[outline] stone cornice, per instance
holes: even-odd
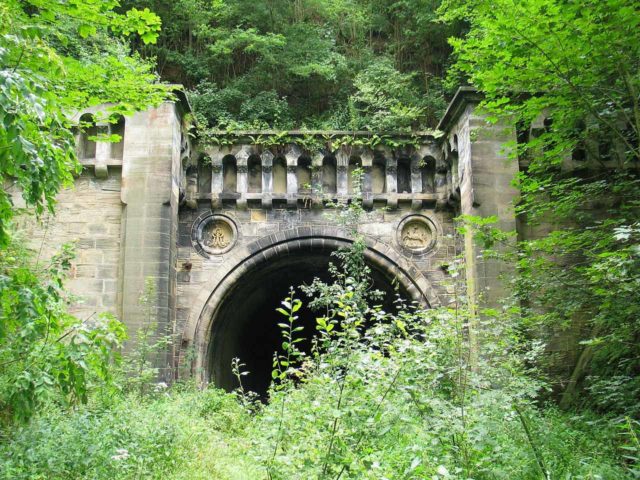
[[[438,131],[447,132],[451,126],[459,117],[464,111],[468,104],[477,104],[483,99],[483,95],[473,87],[465,86],[459,88],[451,101],[437,127]]]

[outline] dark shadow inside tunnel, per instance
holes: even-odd
[[[331,250],[324,250],[290,252],[261,263],[243,275],[227,293],[215,314],[209,350],[211,381],[223,389],[232,390],[238,386],[231,368],[232,359],[236,357],[247,366],[242,369],[250,373],[242,378],[244,388],[264,396],[271,381],[273,353],[280,348],[282,341],[278,325],[286,318],[275,310],[287,296],[290,288],[312,283],[314,276],[329,282],[328,266],[330,262],[337,263],[337,257],[330,255]],[[316,330],[315,318],[321,314],[308,309],[309,299],[296,287],[296,296],[302,300],[304,305],[299,312],[298,324],[305,328],[299,335],[307,340],[298,345],[308,353]],[[393,311],[396,294],[392,275],[371,264],[373,287],[386,292],[384,301],[380,302],[386,311]],[[410,298],[402,288],[399,295]]]

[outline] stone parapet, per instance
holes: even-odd
[[[209,139],[222,145],[205,148],[191,172],[193,183],[198,185],[195,197],[201,201],[210,201],[212,209],[233,207],[243,209],[259,206],[266,208],[303,208],[310,205],[320,208],[328,203],[362,197],[366,208],[380,207],[397,208],[399,203],[411,205],[414,210],[445,204],[451,189],[447,182],[436,182],[437,170],[447,171],[449,167],[445,163],[439,141],[431,133],[379,137],[361,132],[320,132],[304,133],[293,131],[278,134],[277,139],[283,143],[273,145],[272,132],[264,131],[213,134]],[[354,182],[353,172],[360,168],[362,182]]]

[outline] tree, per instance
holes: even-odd
[[[74,131],[87,125],[73,125],[69,119],[71,113],[95,105],[109,103],[104,120],[113,122],[116,115],[125,115],[158,103],[170,95],[167,87],[158,83],[151,64],[128,52],[124,40],[135,33],[144,42],[155,42],[160,26],[160,19],[148,10],[133,9],[116,14],[117,0],[86,0],[80,3],[61,0],[7,0],[0,5],[0,122],[0,235],[0,409],[2,422],[28,419],[47,398],[69,402],[86,401],[89,388],[96,382],[108,381],[114,353],[124,337],[124,326],[111,317],[101,315],[82,321],[67,313],[68,298],[63,282],[72,254],[67,245],[45,265],[24,247],[24,240],[14,238],[10,225],[16,210],[11,200],[14,189],[20,192],[29,208],[40,214],[46,209],[53,212],[56,195],[62,187],[69,185],[82,168],[76,159]]]
[[[510,116],[520,128],[516,150],[523,170],[518,183],[523,196],[517,212],[536,234],[520,242],[519,258],[520,275],[515,298],[522,304],[525,320],[535,325],[545,324],[548,333],[572,325],[580,328],[580,350],[576,368],[565,379],[562,403],[567,406],[579,403],[579,386],[586,387],[592,394],[590,401],[601,407],[638,415],[640,386],[639,337],[640,238],[637,231],[640,220],[640,180],[638,175],[640,120],[640,5],[634,0],[581,1],[547,0],[469,0],[463,2],[445,1],[439,10],[444,20],[468,21],[471,29],[466,37],[451,39],[456,57],[452,80],[465,79],[486,95],[482,105],[492,122],[498,116]]]
[[[405,90],[418,93],[403,97],[402,108],[393,114],[405,126],[434,126],[445,104],[441,81],[450,49],[446,42],[447,36],[460,28],[437,22],[435,11],[441,0],[298,0],[294,1],[206,0],[178,0],[174,2],[159,0],[126,1],[125,5],[144,5],[158,13],[168,26],[161,32],[157,45],[135,46],[146,57],[157,57],[159,72],[165,80],[184,84],[191,93],[191,102],[199,116],[199,124],[220,129],[267,127],[285,129],[302,127],[332,129],[347,129],[357,125],[379,128],[350,107],[361,93],[357,84],[363,75],[374,82],[374,87],[387,92],[393,84],[383,76],[372,78],[373,73],[386,74],[379,67],[379,56],[388,59],[393,78],[400,77]],[[389,107],[386,97],[377,105],[368,101],[366,109],[386,115]],[[263,106],[277,115],[260,115],[257,109]],[[397,130],[398,126],[386,124],[382,127]],[[252,100],[257,97],[262,98],[258,105]]]
[[[0,246],[8,242],[7,225],[14,213],[9,191],[18,188],[26,202],[38,214],[53,209],[56,195],[60,188],[70,184],[73,175],[81,170],[75,156],[75,143],[68,114],[97,104],[110,103],[109,113],[126,114],[160,102],[168,95],[167,87],[157,83],[151,64],[128,52],[123,40],[136,33],[144,43],[155,42],[160,26],[160,19],[148,10],[131,9],[121,14],[113,10],[119,5],[116,0],[91,0],[80,2],[29,0],[9,0],[0,4],[0,15],[3,20],[0,30],[0,170]]]

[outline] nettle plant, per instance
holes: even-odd
[[[316,330],[310,353],[305,355],[296,348],[303,336],[312,335],[297,325],[297,313],[304,302],[293,289],[282,305],[282,350],[274,355],[274,380],[269,393],[270,402],[261,409],[251,428],[256,429],[250,453],[264,466],[268,479],[299,478],[301,470],[307,478],[539,478],[591,468],[570,463],[556,447],[546,446],[539,413],[533,404],[544,385],[530,367],[542,346],[528,343],[519,336],[516,318],[505,312],[487,311],[473,321],[463,293],[463,263],[449,269],[456,296],[447,307],[427,309],[396,294],[394,311],[385,311],[381,305],[384,293],[374,289],[364,254],[367,246],[357,232],[357,200],[340,217],[349,221],[354,236],[353,245],[335,252],[336,262],[330,268],[331,282],[316,281],[300,288],[312,310],[317,311]],[[471,343],[470,324],[479,326]]]
[[[384,311],[379,304],[384,293],[372,289],[369,270],[364,261],[364,243],[357,239],[352,246],[336,253],[338,264],[331,267],[332,282],[316,280],[301,291],[309,297],[309,306],[318,312],[315,338],[311,352],[305,356],[295,346],[305,333],[298,327],[295,312],[303,305],[293,290],[283,304],[283,350],[275,356],[274,382],[270,391],[270,402],[256,419],[256,455],[265,466],[269,478],[295,478],[302,468],[306,476],[322,478],[398,478],[398,472],[404,472],[402,478],[490,478],[498,472],[522,478],[546,476],[550,469],[541,445],[540,430],[531,426],[535,413],[532,404],[542,384],[529,375],[527,363],[538,351],[529,347],[521,354],[523,346],[511,321],[496,313],[481,320],[482,331],[478,334],[481,353],[473,356],[468,333],[470,315],[462,297],[446,308],[426,310],[397,296],[395,312]],[[524,458],[513,464],[510,456],[525,454]],[[510,447],[505,438],[515,439],[517,446]]]

